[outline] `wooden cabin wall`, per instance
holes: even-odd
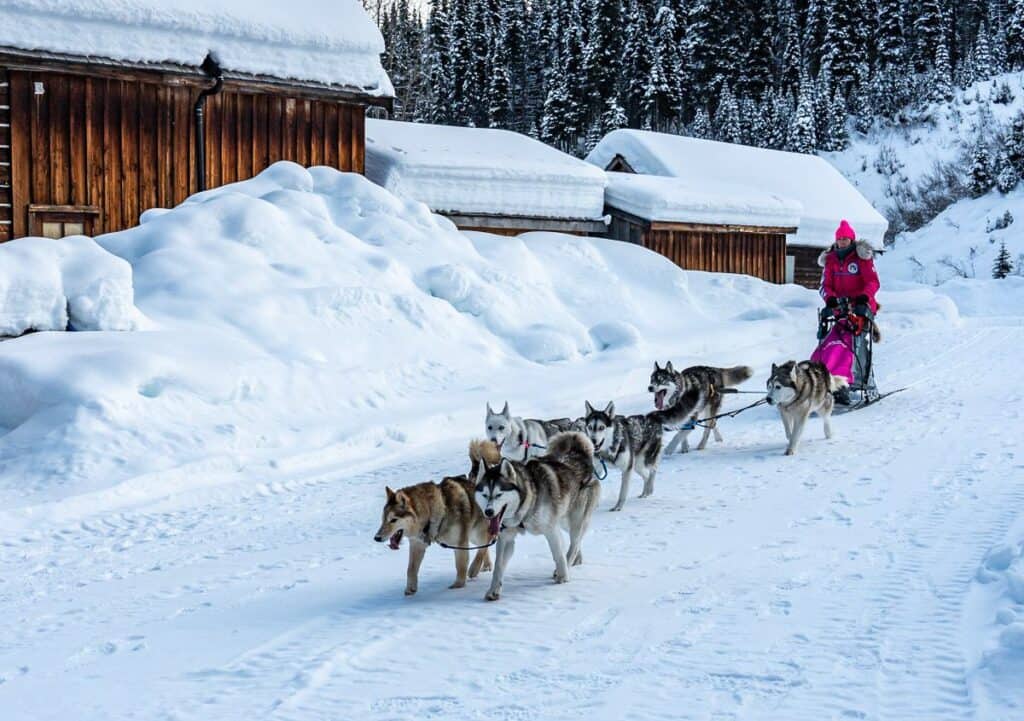
[[[10,239],[13,235],[13,202],[11,186],[10,110],[8,73],[5,68],[0,67],[0,242]]]
[[[820,287],[822,275],[822,269],[818,264],[818,258],[823,249],[818,247],[790,245],[787,250],[787,254],[794,256],[794,283],[810,288],[816,289]]]
[[[31,234],[29,206],[71,206],[94,209],[93,234],[133,227],[144,209],[175,206],[197,190],[193,105],[200,89],[195,86],[154,81],[11,69],[6,72],[11,120],[10,135],[13,237]],[[291,160],[304,165],[324,164],[346,171],[363,172],[365,153],[364,107],[356,104],[247,91],[232,87],[208,99],[205,110],[206,148],[206,185],[210,188],[251,177],[278,160]]]
[[[644,235],[644,246],[670,259],[682,268],[705,271],[744,274],[754,276],[773,283],[785,283],[785,269],[786,239],[784,234],[669,230],[648,230]]]

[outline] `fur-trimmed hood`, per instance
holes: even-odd
[[[874,250],[866,240],[857,240],[854,245],[857,256],[865,260],[872,259],[874,255]],[[827,255],[837,249],[834,243],[831,247],[821,252],[818,258],[818,266],[825,267]]]

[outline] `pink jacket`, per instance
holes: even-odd
[[[835,246],[821,253],[818,261],[823,270],[820,292],[825,301],[831,297],[852,299],[859,295],[866,295],[869,300],[869,305],[873,313],[877,311],[878,307],[875,297],[880,285],[873,261],[873,248],[865,241],[855,241],[855,250],[842,261],[839,260]]]

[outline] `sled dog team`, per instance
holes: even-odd
[[[723,441],[715,420],[720,411],[723,393],[750,378],[754,372],[748,365],[729,368],[694,366],[676,372],[671,362],[661,368],[656,361],[648,386],[656,409],[646,414],[616,415],[613,401],[601,410],[585,402],[585,416],[575,419],[534,420],[511,415],[507,402],[499,413],[488,405],[485,420],[486,440],[473,440],[469,446],[470,468],[468,474],[443,478],[439,483],[425,482],[394,491],[386,487],[386,501],[375,540],[397,551],[403,539],[408,539],[409,557],[405,595],[417,593],[419,569],[427,547],[434,542],[455,551],[456,579],[450,588],[459,588],[482,571],[492,570],[488,548],[496,541],[496,556],[486,601],[500,598],[504,576],[520,533],[545,536],[555,563],[554,582],[566,583],[570,568],[583,562],[581,543],[600,497],[600,482],[595,475],[595,462],[621,471],[620,493],[612,511],[623,509],[634,471],[644,482],[641,498],[651,495],[662,454],[689,451],[688,435],[700,421],[704,433],[697,448],[703,451],[712,432],[718,442]],[[830,417],[833,409],[833,393],[846,386],[846,379],[832,375],[821,362],[793,361],[772,367],[765,400],[779,410],[788,442],[785,455],[794,455],[808,417],[816,411],[823,420],[826,439],[831,437]],[[676,431],[667,447],[662,447],[665,428]],[[569,547],[563,548],[562,527],[569,530]]]

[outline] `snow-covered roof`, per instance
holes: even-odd
[[[373,96],[390,97],[395,93],[379,59],[385,47],[382,36],[357,0],[111,0],[3,0],[0,4],[0,47],[76,56],[90,59],[137,63],[171,63],[197,68],[211,51],[228,72],[342,86]]]
[[[860,237],[880,248],[888,225],[885,219],[837,169],[820,157],[646,131],[622,129],[613,131],[603,138],[587,158],[588,162],[604,169],[618,154],[638,173],[659,176],[669,176],[685,181],[688,188],[696,189],[726,186],[747,197],[752,193],[767,194],[794,201],[802,207],[794,243],[825,247],[833,243],[835,229],[841,219],[848,219]]]
[[[397,195],[421,201],[435,211],[453,213],[522,216],[568,219],[598,219],[603,215],[605,174],[602,170],[524,135],[504,130],[446,126],[368,119],[366,127],[366,156],[365,171],[368,178]]]
[[[614,207],[651,221],[782,227],[798,227],[803,207],[793,200],[768,193],[753,191],[749,188],[721,183],[705,183],[695,184],[688,179],[614,172],[609,172],[606,201]]]

